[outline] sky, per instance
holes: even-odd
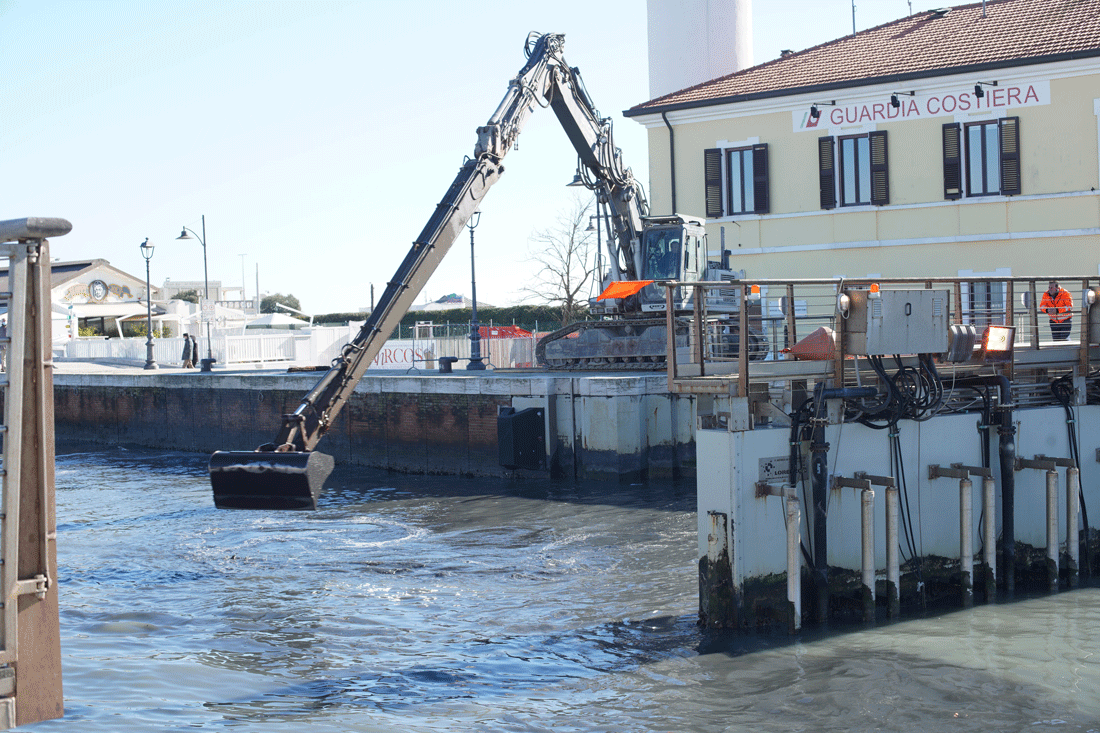
[[[140,244],[147,238],[157,247],[150,263],[152,284],[203,279],[203,246],[196,240],[177,240],[183,225],[201,233],[205,215],[208,278],[246,292],[294,294],[308,313],[352,312],[371,305],[371,285],[379,296],[476,143],[476,128],[490,118],[524,61],[523,44],[530,31],[565,33],[565,60],[579,69],[596,108],[614,119],[614,135],[625,161],[648,191],[647,138],[644,128],[621,112],[648,99],[646,0],[558,0],[536,3],[460,0],[0,0],[0,220],[37,216],[62,217],[73,223],[72,233],[51,241],[52,257],[66,261],[100,258],[135,276],[144,277]],[[506,173],[485,198],[474,237],[477,302],[491,306],[525,302],[523,288],[537,268],[529,252],[533,233],[553,227],[579,190],[565,187],[575,172],[576,155],[550,110],[535,114],[504,162]],[[782,49],[801,50],[852,32],[852,0],[754,0],[752,7],[754,64],[775,59]],[[464,232],[416,301],[471,292],[471,249]],[[950,3],[946,0],[858,0],[854,19],[859,30]]]

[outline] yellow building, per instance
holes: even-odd
[[[1100,0],[992,0],[914,15],[651,100],[625,112],[649,130],[652,211],[706,215],[710,252],[731,251],[731,267],[753,278],[994,275],[1097,276],[1100,266]]]

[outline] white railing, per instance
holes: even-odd
[[[349,327],[316,327],[307,331],[267,332],[262,334],[212,333],[210,348],[217,366],[251,365],[326,366],[337,356],[344,345],[354,338],[357,329]],[[470,358],[471,345],[467,335],[429,339],[396,340],[389,342],[390,356],[377,360],[374,368],[434,368],[440,357],[451,356],[465,361]],[[65,358],[74,360],[129,361],[144,363],[146,358],[146,337],[141,336],[121,338],[85,337],[71,339],[65,346]],[[481,355],[490,368],[508,368],[533,366],[535,339],[531,338],[487,338],[480,341]],[[153,338],[155,361],[163,367],[182,366],[183,337]],[[205,358],[208,350],[204,336],[198,340],[199,358]]]

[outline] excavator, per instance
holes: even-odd
[[[585,186],[594,191],[609,220],[608,265],[603,284],[632,283],[632,294],[592,301],[592,312],[600,319],[567,326],[543,338],[535,349],[540,364],[549,368],[652,368],[662,366],[667,348],[665,329],[666,291],[658,282],[732,279],[708,261],[702,219],[680,215],[650,216],[643,190],[623,163],[620,150],[614,146],[611,119],[601,117],[586,91],[577,68],[569,66],[563,56],[564,35],[530,33],[525,44],[526,61],[486,125],[479,127],[473,157],[468,157],[355,338],[344,346],[330,368],[292,414],[285,415],[276,438],[252,451],[218,451],[212,455],[209,468],[215,504],[219,508],[264,509],[314,509],[324,481],[335,467],[332,457],[314,450],[376,356],[491,188],[505,172],[502,163],[535,109],[551,107],[579,155],[578,170]],[[736,312],[737,298],[728,294],[708,303],[713,312]],[[688,287],[674,290],[674,309],[691,309]]]

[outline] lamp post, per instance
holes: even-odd
[[[147,357],[144,369],[148,370],[153,369],[158,369],[158,366],[154,359],[154,346],[152,334],[151,301],[150,261],[154,251],[154,246],[150,243],[147,237],[144,242],[140,245],[141,253],[146,262],[147,276],[147,288],[146,292],[147,302],[147,338],[146,345]]]
[[[212,355],[212,347],[210,329],[210,322],[203,311],[205,306],[209,301],[209,285],[207,263],[205,220],[204,214],[202,219],[202,237],[198,233],[184,226],[180,235],[176,240],[188,240],[193,238],[198,239],[203,248],[204,276],[204,301],[200,308],[202,319],[206,324],[207,352],[207,358],[201,360],[201,372],[210,372],[215,360]],[[194,237],[188,235],[189,231]]]
[[[600,208],[598,198],[597,201],[597,214],[589,217],[589,224],[585,231],[588,232],[595,230],[597,234],[597,246],[595,267],[596,271],[594,280],[596,285],[596,290],[602,290],[603,286],[602,259],[602,238],[601,234],[602,226],[599,212]],[[592,225],[595,221],[595,227]]]
[[[476,211],[467,225],[470,231],[471,251],[471,303],[472,307],[471,320],[471,356],[466,370],[485,370],[486,366],[482,360],[480,345],[480,329],[477,319],[476,288],[476,282],[474,266],[474,229],[478,226],[480,219],[480,211]]]

